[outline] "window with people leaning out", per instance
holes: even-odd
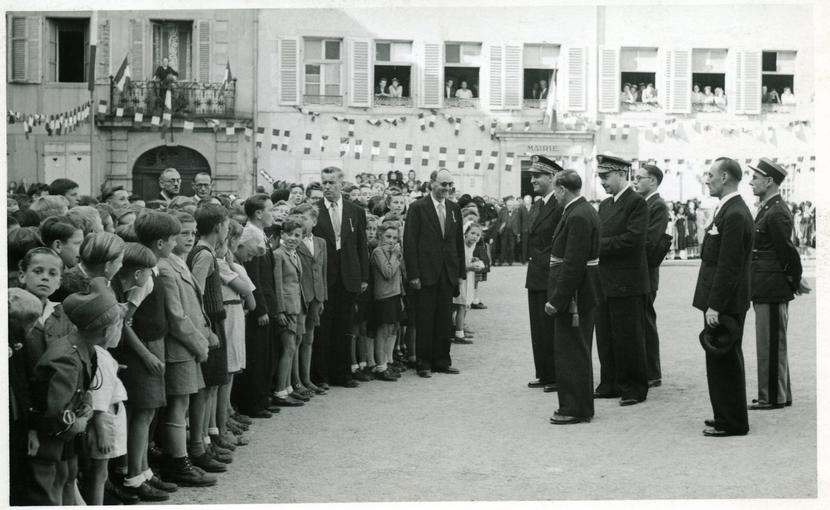
[[[691,104],[694,111],[707,112],[717,112],[726,111],[727,103],[727,97],[725,91],[725,75],[721,73],[693,73],[692,78]]]
[[[792,110],[796,102],[794,94],[794,76],[796,51],[763,51],[762,56],[762,79],[761,96],[762,110],[767,112],[788,111]]]
[[[530,108],[544,108],[547,103],[548,97],[556,78],[555,70],[549,69],[532,69],[524,68],[524,88],[523,92],[524,106]]]
[[[375,43],[375,56],[374,77],[375,81],[374,100],[375,106],[411,106],[411,96],[412,43],[395,41],[390,42],[380,41]]]
[[[481,45],[474,43],[445,43],[445,60],[444,75],[445,79],[444,102],[445,106],[466,107],[477,107],[477,100],[480,96],[479,92],[480,63]]]
[[[660,107],[659,102],[658,92],[654,85],[656,72],[621,72],[621,79],[622,88],[621,93],[621,104],[623,110],[646,111],[657,109]]]

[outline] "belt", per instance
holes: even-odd
[[[560,265],[564,264],[565,260],[562,258],[551,256],[550,261],[550,267],[556,267]],[[594,258],[596,259],[591,259],[586,262],[586,267],[595,266],[599,265],[599,258]]]
[[[777,254],[773,251],[752,251],[752,260],[778,260]]]
[[[235,300],[231,300],[223,301],[223,304],[226,305],[233,305],[242,304],[242,301],[237,299]]]

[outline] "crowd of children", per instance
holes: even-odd
[[[319,215],[319,185],[285,184],[270,195],[258,193],[243,200],[221,194],[200,199],[176,197],[161,210],[151,210],[119,189],[102,191],[102,204],[90,197],[77,197],[77,185],[63,178],[44,189],[29,207],[17,205],[8,222],[11,504],[19,505],[117,504],[167,500],[179,486],[201,487],[217,484],[217,474],[228,470],[237,449],[249,443],[245,433],[257,419],[269,419],[283,407],[299,407],[327,393],[329,385],[314,377],[315,335],[329,301],[326,240],[312,234]],[[372,196],[351,198],[366,210],[366,251],[370,264],[369,285],[356,301],[349,352],[354,380],[395,382],[415,363],[414,310],[401,249],[408,203],[416,196],[393,184],[372,188]],[[464,319],[469,308],[484,308],[476,294],[490,267],[488,227],[495,218],[486,218],[484,200],[464,195],[455,199],[462,208],[467,279],[453,303],[454,320],[446,329],[455,344],[473,343]]]

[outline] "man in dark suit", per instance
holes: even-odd
[[[705,324],[710,327],[718,326],[721,316],[730,316],[739,326],[738,338],[729,350],[721,354],[706,353],[707,380],[714,418],[704,422],[709,427],[703,430],[704,436],[719,437],[735,435],[745,435],[749,429],[746,399],[744,364],[741,342],[745,317],[750,303],[750,272],[754,226],[750,212],[737,190],[742,174],[740,164],[729,158],[717,158],[704,178],[710,194],[720,199],[711,224],[706,230],[701,250],[701,263],[692,306],[704,312]]]
[[[452,297],[458,294],[461,281],[466,278],[465,257],[460,208],[445,198],[453,185],[452,176],[448,170],[441,169],[430,174],[430,195],[412,203],[409,208],[403,242],[406,271],[411,287],[417,291],[416,336],[416,351],[418,375],[426,378],[431,376],[429,371],[457,374],[459,370],[451,366],[449,328],[451,315]]]
[[[312,377],[315,383],[322,382],[352,388],[359,385],[352,377],[350,367],[350,355],[351,329],[356,297],[367,288],[369,271],[366,231],[366,215],[362,208],[342,198],[343,177],[341,168],[327,167],[322,170],[321,177],[324,199],[317,202],[319,213],[318,223],[313,230],[313,234],[325,240],[327,249],[327,274],[328,298],[321,316],[319,331],[312,348]]]
[[[521,231],[518,222],[515,199],[511,196],[505,198],[505,207],[499,214],[500,249],[501,263],[507,265],[512,265],[515,254],[516,241]]]
[[[761,200],[755,220],[755,232],[752,259],[751,297],[755,311],[756,329],[758,384],[758,398],[748,409],[753,410],[779,409],[792,403],[789,372],[786,335],[788,318],[788,302],[794,299],[794,295],[809,292],[809,288],[802,279],[802,264],[797,250],[792,241],[793,221],[791,212],[779,193],[779,186],[787,176],[786,169],[766,158],[761,158],[756,166],[750,165],[754,172],[750,185],[755,195]]]
[[[544,312],[547,299],[547,288],[550,258],[551,240],[562,215],[562,208],[554,196],[554,180],[556,173],[562,171],[561,167],[553,161],[543,156],[536,155],[532,156],[531,174],[531,183],[536,194],[541,195],[542,199],[534,203],[530,216],[535,218],[529,230],[528,237],[529,259],[525,286],[528,294],[528,306],[533,358],[535,369],[535,379],[528,383],[529,388],[544,388],[546,392],[556,391],[556,383],[554,359],[554,320]]]
[[[662,385],[662,379],[659,350],[659,338],[656,321],[656,312],[654,306],[658,288],[660,266],[665,255],[660,256],[661,240],[666,233],[669,217],[667,205],[657,191],[663,177],[663,172],[657,167],[653,165],[645,165],[635,171],[635,184],[636,190],[646,201],[649,219],[646,240],[646,249],[650,287],[645,300],[645,340],[647,367],[648,387],[656,387]]]
[[[160,191],[158,199],[163,200],[166,205],[174,198],[179,195],[181,187],[181,176],[175,168],[170,167],[163,170],[159,176],[159,181]]]
[[[601,202],[599,209],[601,228],[599,271],[604,295],[598,310],[596,323],[597,345],[601,368],[601,379],[595,393],[596,398],[620,398],[620,406],[636,405],[646,399],[648,388],[644,334],[645,312],[645,299],[650,290],[646,257],[646,238],[648,223],[648,213],[645,200],[630,187],[628,180],[630,162],[611,156],[597,155],[598,172],[603,188],[611,196]]]
[[[554,232],[551,249],[549,282],[545,310],[554,320],[554,344],[559,406],[550,421],[554,424],[570,424],[590,421],[594,415],[593,388],[593,370],[591,352],[595,311],[600,299],[600,286],[598,268],[599,258],[600,220],[596,211],[580,194],[582,183],[577,171],[565,170],[556,175],[555,195],[557,202],[564,204],[564,211]]]
[[[548,93],[548,85],[546,80],[540,80],[540,85],[539,100],[543,100],[547,99]]]
[[[523,199],[519,206],[522,218],[521,219],[521,232],[520,239],[521,249],[520,260],[522,264],[527,264],[529,256],[528,251],[528,239],[530,228],[535,218],[531,213],[533,203],[530,195],[526,195]]]

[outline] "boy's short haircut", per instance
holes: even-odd
[[[196,221],[194,217],[190,213],[182,211],[176,211],[173,216],[182,224],[187,223],[195,223]]]
[[[166,240],[172,236],[178,234],[181,229],[181,224],[175,216],[156,211],[148,210],[139,215],[133,224],[136,235],[140,243],[146,246],[150,246],[158,240]]]
[[[295,217],[288,217],[283,223],[282,228],[282,232],[287,234],[292,232],[297,229],[305,230],[305,226],[303,222],[299,218]]]
[[[140,242],[136,234],[133,223],[129,223],[131,224],[119,225],[115,230],[115,234],[122,238],[125,242],[138,243]]]
[[[32,249],[44,246],[40,237],[37,227],[21,227],[13,231],[8,234],[7,255],[7,266],[9,271],[17,270],[19,262],[23,260],[28,251]]]
[[[96,218],[100,218],[99,212],[93,206],[76,206],[69,210],[66,217],[76,223],[83,231],[85,235],[91,233],[95,222]]]
[[[290,207],[290,204],[285,200],[280,200],[276,202],[274,202],[274,207],[279,207],[286,206]]]
[[[320,183],[318,182],[311,182],[306,188],[305,192],[307,198],[311,198],[312,191],[319,190],[317,191],[322,191],[322,187]]]
[[[81,260],[85,266],[98,266],[117,259],[117,258],[123,251],[125,243],[121,238],[114,234],[109,232],[98,232],[86,236],[80,247],[79,254]]]
[[[53,181],[49,185],[49,195],[64,195],[73,189],[79,188],[79,184],[71,179],[65,178],[58,178]]]
[[[37,212],[41,220],[45,219],[52,216],[64,216],[68,211],[69,203],[65,196],[61,195],[49,195],[36,198],[30,205],[30,210]]]
[[[280,188],[272,192],[270,196],[272,202],[276,204],[276,203],[286,201],[290,195],[290,189]]]
[[[400,236],[400,231],[398,223],[392,221],[388,222],[384,221],[378,228],[377,235],[379,240],[383,234],[388,230],[395,230]]]
[[[197,226],[197,232],[202,236],[209,235],[214,229],[228,218],[228,212],[223,206],[215,204],[205,204],[197,209],[194,216]]]
[[[319,218],[319,212],[316,206],[312,204],[308,203],[302,203],[291,210],[291,214],[298,214],[302,215],[307,213],[311,213],[314,218]]]
[[[243,231],[243,226],[239,222],[230,217],[228,227],[228,238],[240,237]]]
[[[152,268],[157,265],[158,260],[154,253],[147,247],[139,243],[133,242],[128,242],[124,248],[123,265],[121,271],[130,272],[142,269]]]
[[[367,214],[366,217],[366,224],[375,223],[376,225],[379,221],[379,218],[376,216],[371,214]]]
[[[256,212],[265,209],[265,202],[270,200],[269,196],[265,194],[255,194],[246,199],[244,203],[244,210],[247,217],[250,218],[254,216]]]
[[[66,217],[49,217],[42,222],[39,230],[41,239],[44,245],[49,246],[55,241],[65,242],[80,229],[76,224]]]

